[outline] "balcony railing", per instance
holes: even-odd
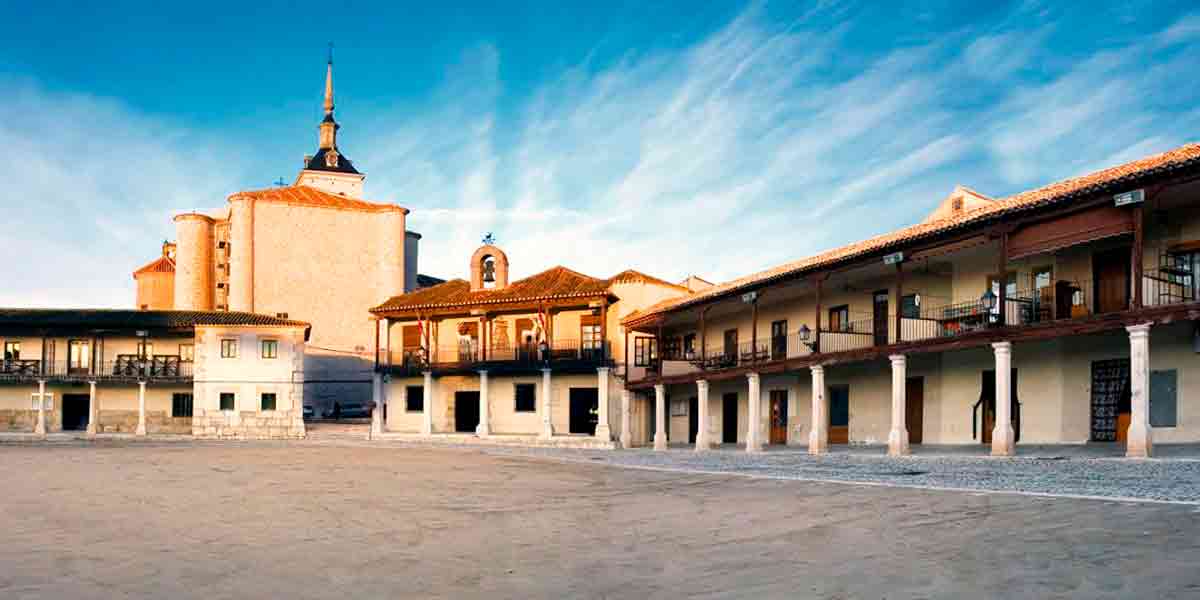
[[[43,379],[57,381],[65,380],[96,381],[127,380],[187,380],[193,377],[193,363],[174,355],[159,355],[144,358],[137,355],[118,355],[115,361],[82,362],[26,360],[14,360],[0,361],[0,379],[17,380],[32,380]]]
[[[483,350],[478,344],[465,342],[457,345],[438,347],[431,357],[421,350],[394,351],[389,368],[393,370],[404,369],[415,372],[431,368],[436,369],[472,368],[490,365],[535,367],[558,364],[594,365],[599,366],[610,362],[607,342],[573,340],[556,340],[546,346],[525,344],[513,346],[496,346]]]

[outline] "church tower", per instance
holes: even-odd
[[[334,102],[332,72],[332,52],[327,63],[327,68],[323,106],[325,115],[319,126],[318,149],[315,154],[305,156],[303,168],[297,178],[295,185],[303,185],[319,189],[326,192],[352,198],[361,198],[363,194],[363,183],[365,176],[356,170],[350,160],[341,153],[337,145],[337,133],[340,128],[334,117]]]

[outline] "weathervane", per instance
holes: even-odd
[[[495,245],[495,237],[493,232],[487,232],[482,239],[482,244],[487,245]]]
[[[285,186],[286,184],[285,180],[281,177],[280,177],[272,183],[275,185],[278,186]]]

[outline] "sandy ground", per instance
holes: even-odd
[[[982,598],[986,597],[1175,598],[1200,597],[1200,513],[1193,507],[866,487],[632,470],[607,466],[488,455],[475,450],[319,445],[173,443],[0,447],[0,598],[431,598],[675,598],[679,597],[832,598]]]

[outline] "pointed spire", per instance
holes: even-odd
[[[327,66],[327,73],[325,85],[324,110],[327,115],[332,114],[334,109],[333,96],[332,69],[333,60],[332,59],[333,44],[330,42]]]

